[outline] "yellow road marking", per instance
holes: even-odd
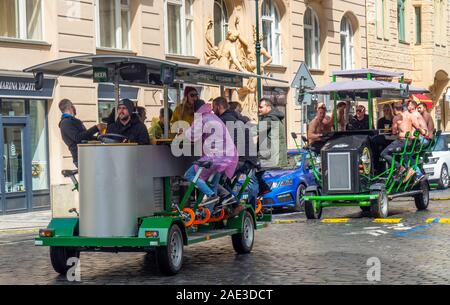
[[[450,197],[433,197],[435,198],[430,198],[430,200],[435,201],[441,201],[450,200]]]
[[[277,224],[290,224],[295,223],[298,221],[294,220],[276,220],[272,223]]]
[[[324,219],[320,222],[327,223],[347,223],[349,220],[349,218],[330,218],[328,219]]]
[[[398,223],[403,219],[401,218],[394,218],[388,219],[378,218],[373,220],[374,223]]]
[[[439,221],[439,223],[448,224],[450,224],[450,218],[440,218]]]
[[[426,221],[426,223],[431,223],[436,219],[434,218],[428,218]]]
[[[12,234],[29,233],[35,233],[39,232],[39,229],[9,229],[7,230],[2,230],[1,229],[0,234]]]

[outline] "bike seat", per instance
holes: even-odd
[[[78,170],[62,170],[62,172],[61,172],[64,177],[70,177],[75,175],[78,174]]]
[[[192,164],[198,165],[198,166],[203,168],[208,169],[212,166],[212,161],[196,161]]]

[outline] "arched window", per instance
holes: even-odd
[[[311,8],[307,8],[305,12],[304,19],[304,33],[305,55],[305,61],[307,65],[310,69],[320,69],[320,26],[319,19],[317,15]]]
[[[272,55],[274,64],[281,64],[281,26],[280,21],[281,21],[279,12],[273,0],[264,0],[262,4],[262,15],[263,43],[263,47]]]
[[[354,68],[354,32],[350,21],[348,17],[344,17],[341,22],[340,30],[341,46],[341,68],[344,70],[349,70]]]
[[[214,3],[214,44],[217,46],[219,43],[225,39],[227,31],[228,31],[228,13],[224,0],[215,0]]]

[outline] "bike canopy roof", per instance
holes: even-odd
[[[185,82],[221,86],[238,87],[242,86],[243,79],[252,78],[258,78],[271,80],[282,83],[289,83],[286,81],[280,80],[254,74],[228,70],[224,70],[206,66],[182,64],[148,57],[136,56],[108,55],[85,55],[83,56],[71,57],[47,62],[27,68],[23,72],[42,73],[50,75],[94,79],[94,73],[95,69],[108,69],[110,78],[108,82],[114,82],[112,77],[117,71],[121,71],[125,66],[129,66],[134,64],[141,67],[145,66],[146,71],[143,71],[146,76],[146,79],[129,79],[125,80],[121,77],[118,81],[122,84],[126,84],[140,86],[163,87],[162,83],[158,81],[164,72],[163,68],[171,68],[174,72],[174,77],[165,84],[181,83]]]
[[[373,80],[346,80],[342,81],[333,82],[327,85],[320,87],[314,89],[308,92],[315,94],[328,94],[334,92],[344,92],[353,91],[364,92],[370,90],[385,90],[398,91],[402,90],[402,83],[392,82]],[[409,86],[409,92],[414,93],[420,93],[429,92],[427,89],[411,86]]]

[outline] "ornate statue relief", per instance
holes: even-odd
[[[236,29],[227,31],[226,39],[219,44],[219,46],[215,46],[211,38],[211,34],[213,27],[213,21],[209,19],[205,36],[207,44],[207,48],[205,51],[205,58],[207,63],[216,67],[224,69],[235,70],[243,72],[257,73],[256,54],[256,29],[253,25],[253,36],[250,43],[243,37],[239,28],[240,18],[236,16],[234,25]],[[237,90],[237,95],[242,105],[244,113],[253,119],[257,117],[257,105],[256,96],[257,78],[250,78],[247,82],[244,88]],[[261,73],[263,76],[265,67],[269,65],[272,61],[272,57],[264,47],[261,47]],[[262,44],[263,35],[260,35],[260,41]]]

